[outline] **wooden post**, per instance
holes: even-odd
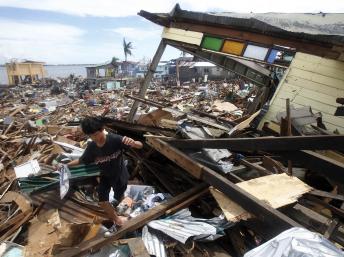
[[[144,98],[150,82],[153,77],[155,71],[167,45],[163,38],[162,39],[150,65],[149,69],[146,75],[143,83],[140,89],[139,93],[139,97]],[[139,101],[135,101],[128,116],[127,121],[132,122],[135,115],[138,107],[139,107]]]
[[[180,73],[179,68],[179,61],[177,58],[176,63],[176,80],[178,81],[176,81],[178,88],[180,85],[180,75],[179,71]]]
[[[290,100],[288,97],[286,100],[286,112],[287,128],[287,136],[291,136],[292,134],[291,121],[290,104]],[[292,171],[292,163],[289,159],[288,162],[288,174],[292,176],[293,172]]]

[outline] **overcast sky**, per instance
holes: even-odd
[[[178,1],[182,9],[204,12],[208,11],[249,12],[261,13],[266,12],[305,12],[309,13],[328,12],[344,13],[344,0],[242,0],[238,1],[220,0],[183,0],[179,1],[161,0],[0,0],[0,64],[13,58],[22,59],[29,59],[46,62],[50,64],[85,64],[106,62],[114,56],[124,60],[122,44],[123,37],[132,42],[134,47],[133,54],[128,60],[151,59],[159,43],[162,28],[136,15],[141,10],[152,12],[169,12]],[[162,58],[166,60],[180,56],[180,52],[169,47]]]

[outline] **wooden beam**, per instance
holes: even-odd
[[[124,97],[132,99],[149,105],[154,106],[158,108],[162,108],[167,107],[167,106],[151,100],[143,98],[137,96],[133,96],[129,95],[125,94],[127,95],[124,95]]]
[[[148,71],[144,79],[144,81],[141,87],[139,93],[140,98],[144,98],[150,82],[152,80],[154,73],[163,54],[167,45],[164,39],[162,39],[155,54],[151,63]],[[128,120],[130,123],[133,119],[139,106],[139,102],[135,100],[128,116]]]
[[[202,175],[202,170],[203,166],[197,163],[191,158],[187,156],[182,152],[176,148],[172,147],[166,142],[153,137],[146,137],[146,142],[156,150],[186,170],[193,176],[198,179],[200,179]]]
[[[150,221],[158,218],[166,213],[172,209],[176,211],[186,207],[198,198],[208,192],[208,187],[204,182],[195,187],[153,208],[133,219],[124,224],[114,235],[108,238],[104,238],[103,236],[99,236],[95,238],[81,243],[77,246],[73,247],[58,254],[54,257],[65,257],[82,256],[88,253],[92,250],[97,250],[104,246],[104,245],[109,244],[116,240],[120,239],[122,237],[127,233],[135,230],[141,227]],[[178,209],[174,208],[178,205]]]
[[[157,138],[149,137],[147,143],[171,160],[173,161],[183,168],[192,175],[196,174],[198,179],[200,175],[202,179],[228,196],[232,200],[236,202],[246,210],[250,212],[269,225],[278,227],[277,231],[281,232],[285,229],[295,226],[300,226],[299,224],[283,214],[267,205],[262,201],[261,201],[254,196],[248,193],[230,181],[209,168],[198,163],[193,160],[185,154],[162,140]]]
[[[329,198],[337,200],[344,201],[344,197],[343,195],[339,195],[324,191],[314,189],[311,191],[307,193],[309,194],[320,197]]]
[[[242,159],[241,158],[240,163],[252,169],[257,170],[260,174],[262,176],[268,175],[272,174],[272,172],[257,164],[249,162],[249,161]]]
[[[200,149],[204,148],[219,149],[228,149],[232,151],[285,151],[308,150],[326,150],[330,149],[337,150],[344,150],[344,135],[319,135],[315,136],[269,137],[247,138],[232,138],[210,139],[199,139],[177,140],[170,140],[169,143],[177,148],[190,149]]]
[[[293,161],[301,163],[310,170],[315,171],[325,176],[331,180],[336,183],[344,183],[344,163],[335,160],[313,151],[304,150],[302,151],[280,152],[280,155],[287,159],[291,159]]]
[[[336,214],[336,215],[341,217],[343,220],[344,216],[344,210],[340,209],[341,208],[336,208],[336,207],[324,201],[323,200],[308,194],[308,195],[304,196],[311,201],[320,205],[328,209],[333,213],[331,214]]]
[[[171,129],[158,127],[141,125],[118,120],[113,120],[109,119],[104,121],[105,125],[110,128],[113,129],[118,130],[129,131],[136,134],[143,134],[148,132],[156,134],[162,134],[166,136],[175,136],[175,130]]]

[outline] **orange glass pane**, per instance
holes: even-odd
[[[241,55],[244,47],[244,43],[239,42],[235,41],[232,41],[226,40],[223,46],[222,51],[223,52],[236,55]]]

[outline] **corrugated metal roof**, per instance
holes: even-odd
[[[209,62],[194,62],[186,61],[182,61],[180,62],[179,62],[178,66],[181,67],[191,67],[189,68],[198,67],[213,67],[217,66]]]
[[[209,219],[201,219],[195,218],[191,216],[191,212],[187,209],[183,209],[177,213],[168,217],[164,219],[156,220],[149,222],[147,225],[152,228],[158,230],[167,235],[180,242],[184,244],[191,237],[196,237],[204,239],[209,238],[215,239],[222,236],[220,232],[231,225],[224,219],[217,218]]]
[[[339,35],[344,36],[344,14],[336,13],[325,14],[323,13],[259,13],[216,13],[217,16],[221,16],[237,18],[250,19],[254,19],[263,22],[272,26],[280,28],[284,30],[292,32],[296,32],[319,35],[319,34],[326,35]]]
[[[148,252],[150,255],[154,255],[157,257],[166,257],[166,250],[164,245],[162,241],[154,234],[149,232],[148,227],[146,226],[144,226],[142,230],[142,239]]]
[[[45,192],[31,196],[32,201],[34,205],[39,206],[43,204],[42,210],[59,209],[60,218],[70,223],[92,223],[95,216],[106,217],[102,209],[98,206],[91,203],[86,200],[81,201],[80,198],[74,198],[70,197],[66,199],[61,200],[59,194],[59,190],[54,190]]]
[[[197,62],[195,63],[194,63],[193,67],[214,67],[217,66],[209,62]]]
[[[245,31],[249,31],[282,38],[291,38],[305,40],[309,40],[313,42],[324,43],[328,43],[340,45],[344,45],[344,14],[340,13],[336,14],[304,14],[286,13],[282,14],[278,13],[248,14],[226,13],[205,13],[182,10],[178,3],[170,13],[152,13],[142,10],[137,14],[155,23],[169,28],[172,22],[184,22],[203,25],[211,25],[221,27],[233,28]]]

